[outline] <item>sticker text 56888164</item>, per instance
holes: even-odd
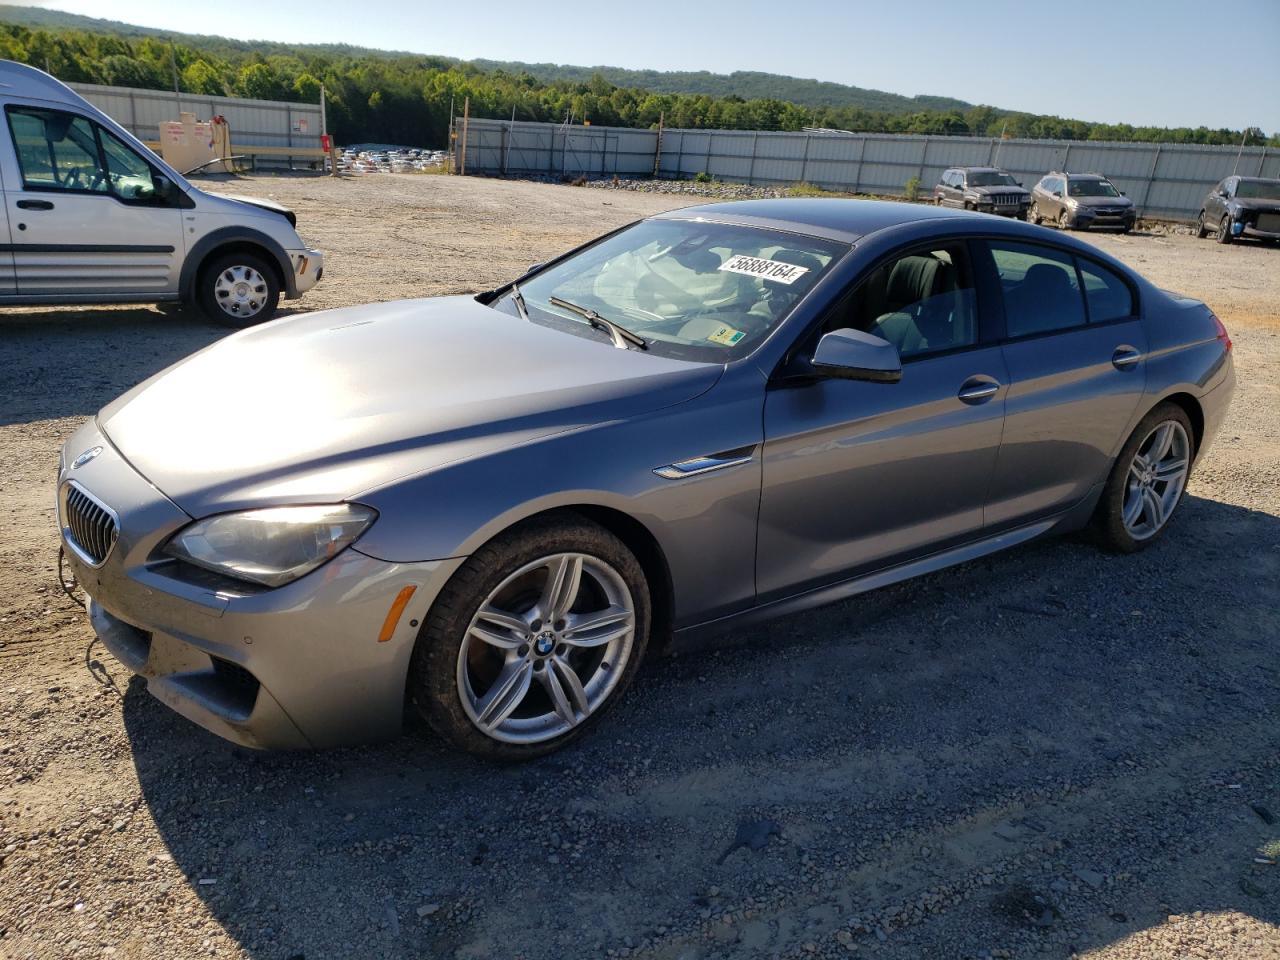
[[[761,278],[772,282],[790,285],[807,273],[809,268],[769,259],[740,254],[731,257],[719,267],[719,270],[737,273]]]

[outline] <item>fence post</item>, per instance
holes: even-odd
[[[507,174],[507,161],[510,138],[510,129],[509,125],[500,129],[500,149],[502,153],[500,172],[504,178]]]
[[[1142,214],[1145,215],[1151,187],[1154,180],[1162,150],[1162,145],[1157,144],[1151,167],[1148,176],[1143,195],[1143,199],[1139,209]]]
[[[800,182],[807,182],[807,164],[810,148],[812,138],[812,134],[806,134],[804,151],[802,158],[802,164]]]
[[[709,176],[709,162],[711,154],[711,149],[714,135],[712,130],[709,129],[705,131],[707,138],[706,154],[704,160],[704,170]]]
[[[1267,147],[1264,145],[1259,158],[1258,168],[1255,176],[1262,177],[1264,167],[1267,155]]]
[[[917,177],[917,188],[923,180],[923,174],[925,169],[930,141],[929,137],[925,135],[924,144],[920,161],[919,170]]]
[[[466,170],[466,160],[469,131],[469,97],[464,98],[464,112],[461,149],[460,158],[460,175],[465,176]]]
[[[678,180],[682,177],[683,154],[684,131],[681,129],[678,150],[677,164],[674,179]]]
[[[751,157],[749,166],[748,179],[747,177],[748,184],[754,184],[754,169],[756,157],[759,132],[753,132],[753,137],[751,151]]]
[[[1060,172],[1065,173],[1070,173],[1068,163],[1072,144],[1068,142],[1065,149],[1062,162],[1062,168]]]
[[[665,112],[660,112],[660,117],[656,137],[655,152],[653,172],[654,178],[658,178],[660,174],[663,139]]]
[[[990,166],[994,166],[996,142],[995,138],[992,138],[989,145],[989,149],[987,165]]]
[[[863,136],[860,141],[860,149],[856,162],[853,194],[860,193],[861,169],[865,155],[867,137]]]

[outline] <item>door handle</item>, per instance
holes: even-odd
[[[985,402],[998,393],[1000,386],[998,382],[987,379],[969,378],[961,387],[957,395],[962,402],[976,404]]]
[[[1112,363],[1118,369],[1127,369],[1137,364],[1142,358],[1142,354],[1137,350],[1131,347],[1125,346],[1117,347],[1112,357]]]
[[[31,200],[24,199],[16,201],[16,206],[21,209],[32,210],[51,210],[55,208],[53,202],[42,200]]]

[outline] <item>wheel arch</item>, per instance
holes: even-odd
[[[179,289],[182,300],[193,300],[196,283],[211,258],[233,252],[248,252],[260,257],[273,268],[278,282],[287,299],[292,299],[298,296],[292,263],[281,245],[265,233],[246,227],[229,227],[206,234],[188,250],[180,276]]]
[[[1192,439],[1194,452],[1193,456],[1198,456],[1203,440],[1205,428],[1205,421],[1203,409],[1198,399],[1190,393],[1183,391],[1177,391],[1161,397],[1159,401],[1150,408],[1153,409],[1161,403],[1171,403],[1181,408],[1186,414],[1191,422],[1193,430],[1193,435]]]

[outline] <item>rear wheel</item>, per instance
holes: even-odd
[[[437,599],[423,627],[412,660],[408,695],[432,728],[452,744],[475,754],[510,760],[528,759],[556,750],[589,729],[632,681],[646,648],[650,618],[649,590],[640,564],[618,537],[572,513],[518,527],[481,548],[458,570]]]
[[[234,252],[214,257],[202,270],[197,282],[196,300],[205,314],[213,321],[231,327],[242,328],[269,320],[276,311],[280,294],[280,285],[275,270],[261,257],[251,253]]]
[[[1175,404],[1164,402],[1151,411],[1139,424],[1118,456],[1093,519],[1094,528],[1103,546],[1118,552],[1130,553],[1144,548],[1162,533],[1185,492],[1194,455],[1193,430],[1187,414]]]
[[[1027,222],[1034,224],[1038,224],[1041,222],[1041,218],[1037,202],[1032,202],[1027,213]]]
[[[1201,210],[1197,219],[1195,231],[1195,235],[1197,239],[1203,239],[1209,232],[1205,224],[1205,212]]]

